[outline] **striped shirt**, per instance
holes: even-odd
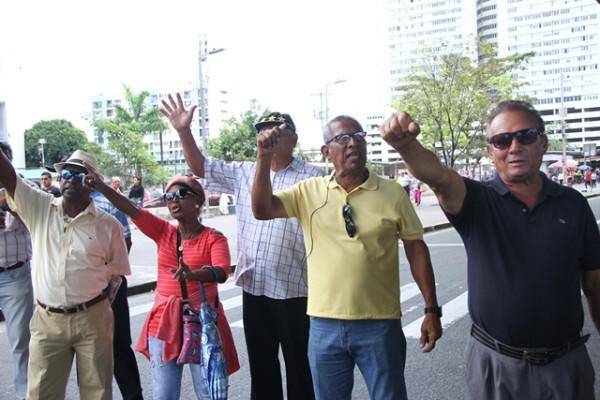
[[[17,217],[8,212],[0,211],[0,218],[4,218],[4,229],[0,229],[0,267],[9,267],[21,261],[25,262],[30,260],[32,255],[31,239],[29,232],[23,222]]]
[[[111,203],[102,193],[98,192],[92,192],[91,197],[96,207],[100,210],[116,218],[120,222],[123,227],[123,235],[125,239],[131,238],[131,233],[128,220],[126,215]]]
[[[252,295],[259,296],[263,295],[275,299],[287,299],[307,296],[307,285],[305,251],[302,230],[296,219],[278,219],[263,221],[254,219],[251,207],[251,193],[256,164],[252,162],[228,162],[207,158],[204,165],[205,179],[205,188],[211,192],[232,194],[236,196],[237,232],[237,245],[238,253],[235,274],[236,284]],[[285,189],[302,180],[315,176],[322,176],[324,171],[303,161],[294,158],[286,168],[276,172],[270,171],[273,190]]]

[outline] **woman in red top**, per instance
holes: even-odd
[[[182,306],[182,293],[179,279],[185,278],[189,300],[194,309],[198,310],[201,302],[200,287],[196,281],[204,282],[207,300],[214,305],[217,294],[217,282],[224,282],[230,271],[230,256],[226,238],[220,233],[199,223],[199,216],[205,197],[202,187],[196,180],[190,177],[176,177],[169,182],[166,187],[165,197],[170,214],[178,223],[177,227],[145,210],[140,208],[102,182],[99,176],[95,176],[89,183],[96,190],[104,194],[115,206],[128,215],[143,233],[155,241],[158,249],[158,276],[154,304],[145,321],[135,349],[151,360],[154,399],[179,399],[183,365],[177,365],[176,360],[181,348],[182,334],[181,312]],[[239,370],[239,363],[231,332],[221,303],[219,301],[217,322],[229,374]],[[198,399],[209,398],[200,365],[190,364],[194,387]],[[177,251],[177,232],[178,228],[182,239],[182,266],[178,268]]]

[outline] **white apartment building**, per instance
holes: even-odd
[[[526,70],[519,73],[519,79],[528,84],[520,89],[520,93],[536,98],[535,105],[552,131],[560,132],[562,109],[565,113],[565,129],[570,147],[581,151],[584,143],[596,143],[600,149],[600,48],[600,7],[597,2],[586,0],[501,0],[496,3],[498,20],[497,43],[499,56],[532,51],[536,53],[526,66]]]
[[[462,50],[464,54],[474,58],[475,40],[477,36],[495,45],[500,57],[515,53],[536,52],[523,71],[519,71],[518,80],[528,83],[520,89],[520,94],[532,97],[551,131],[560,132],[562,110],[564,106],[567,140],[572,148],[581,150],[584,143],[596,143],[600,150],[600,71],[597,67],[600,63],[600,6],[592,0],[388,0],[388,28],[390,59],[390,85],[393,93],[397,94],[401,80],[423,59],[422,48],[429,48],[434,55]]]
[[[393,97],[398,94],[398,88],[404,77],[411,73],[412,69],[420,64],[427,55],[423,52],[428,49],[434,54],[442,54],[452,52],[460,52],[476,59],[476,40],[477,32],[475,0],[387,0],[387,6],[391,88]]]
[[[177,133],[169,127],[166,131],[146,135],[144,139],[152,156],[156,161],[161,162],[170,174],[185,171],[183,150]],[[214,89],[208,90],[204,85],[205,94],[204,98],[205,102],[207,119],[206,124],[208,137],[216,137],[224,121],[232,115],[229,109],[228,91],[220,89]],[[91,104],[90,121],[101,119],[111,119],[115,117],[115,105],[128,106],[123,98],[115,98],[99,95],[92,99]],[[181,93],[185,107],[189,108],[194,105],[199,105],[199,89],[195,88],[174,89],[171,94],[177,92]],[[198,146],[203,147],[202,127],[200,121],[200,112],[199,107],[194,114],[192,122],[192,132]],[[163,93],[151,92],[144,104],[149,109],[161,107],[161,100],[166,99],[169,93]],[[106,149],[107,145],[105,133],[94,128],[93,140]],[[212,99],[210,103],[211,107],[208,107],[208,98]]]

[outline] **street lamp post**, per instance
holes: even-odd
[[[47,143],[45,139],[44,138],[40,138],[38,141],[40,148],[39,148],[41,156],[41,167],[44,168],[45,164],[45,160],[44,145]]]
[[[216,54],[225,50],[224,48],[220,48],[207,51],[204,49],[202,37],[199,42],[198,70],[199,74],[199,106],[200,110],[199,114],[200,120],[200,137],[202,138],[203,150],[206,151],[207,147],[208,135],[206,123],[206,107],[204,80],[202,69],[202,63],[207,60],[208,55]]]
[[[343,83],[347,81],[346,79],[339,79],[332,82],[331,82],[325,84],[324,103],[324,113],[325,122],[326,124],[329,120],[329,111],[328,104],[329,86],[338,84]]]

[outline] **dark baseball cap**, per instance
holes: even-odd
[[[276,125],[285,124],[294,132],[296,132],[296,128],[294,123],[290,115],[288,114],[276,112],[272,112],[262,116],[258,120],[254,126],[258,132],[262,127],[269,125]]]

